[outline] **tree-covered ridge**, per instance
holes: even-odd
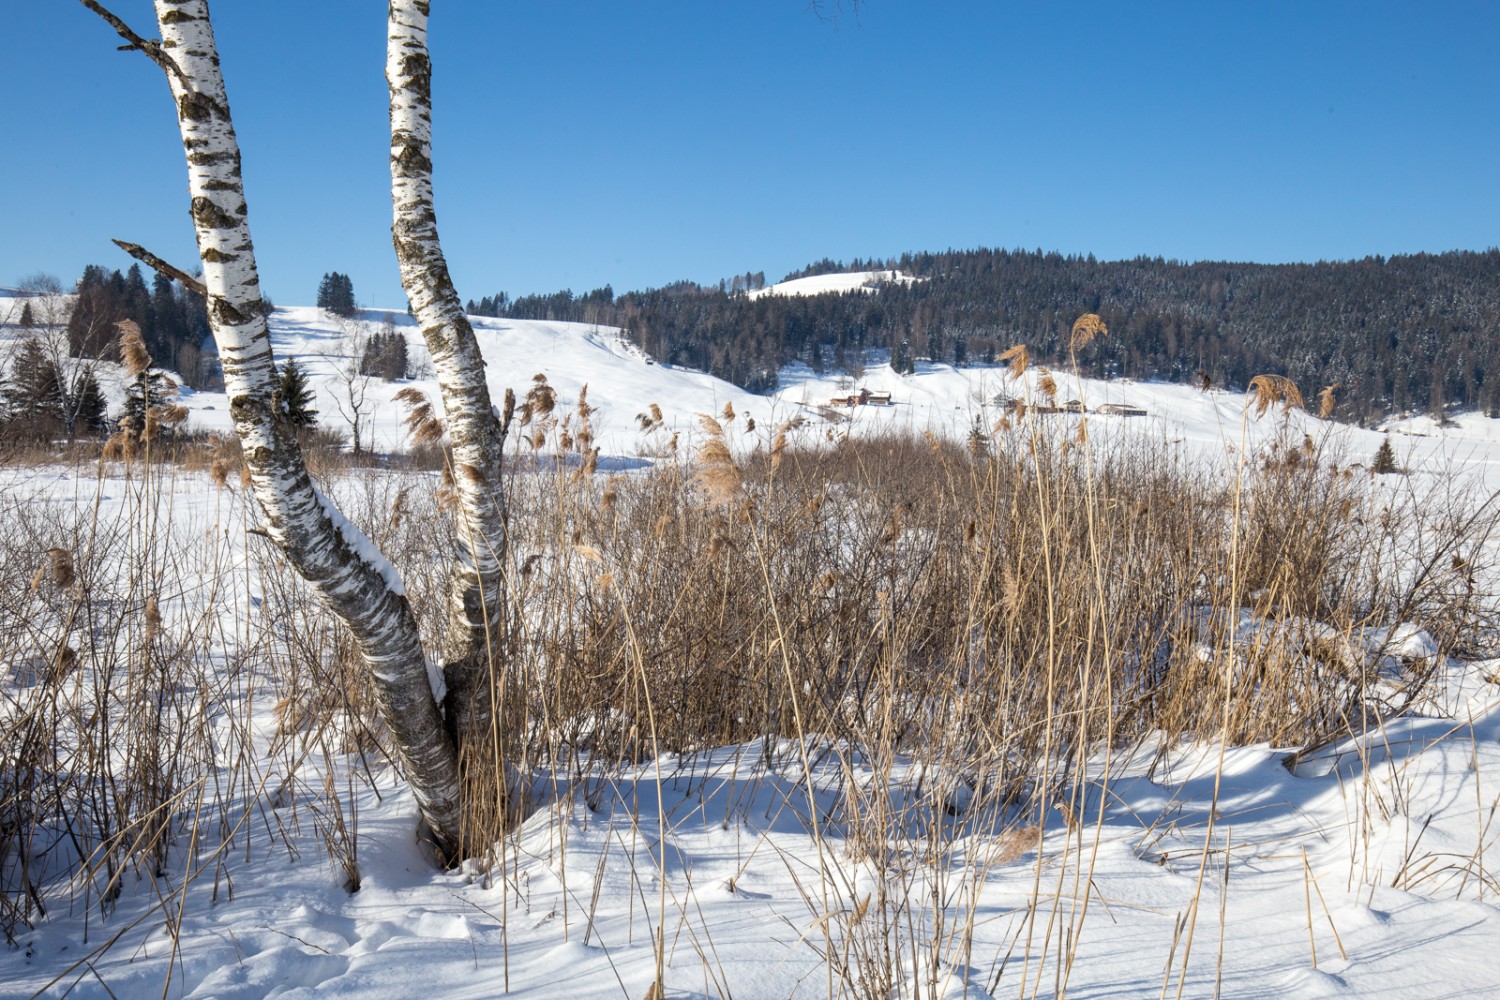
[[[1291,377],[1309,397],[1326,385],[1339,384],[1339,416],[1368,421],[1390,412],[1458,406],[1500,412],[1500,250],[1411,255],[1317,264],[1186,263],[1155,258],[1109,261],[1037,251],[981,249],[909,254],[883,261],[818,262],[787,277],[892,267],[923,281],[885,286],[876,294],[857,292],[806,297],[755,296],[688,283],[617,295],[608,286],[578,297],[570,292],[510,299],[502,293],[468,305],[476,314],[624,326],[636,343],[661,361],[704,369],[757,392],[774,387],[780,364],[797,358],[815,366],[858,369],[867,349],[950,362],[988,362],[1012,344],[1025,342],[1042,363],[1062,363],[1070,324],[1083,312],[1098,312],[1111,331],[1080,359],[1090,374],[1185,381],[1204,371],[1218,384],[1240,387],[1266,371]]]

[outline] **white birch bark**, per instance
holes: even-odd
[[[206,0],[155,0],[161,44],[143,43],[95,2],[83,1],[165,69],[177,110],[188,169],[191,207],[203,269],[210,322],[223,364],[231,413],[269,533],[291,562],[350,629],[376,682],[383,710],[420,809],[444,859],[455,860],[462,849],[457,757],[436,704],[416,624],[395,571],[376,549],[312,486],[291,428],[278,419],[275,372],[247,217],[236,134],[233,128]]]
[[[427,45],[428,0],[390,0],[386,73],[390,95],[393,238],[404,287],[432,358],[443,400],[461,514],[450,582],[450,614],[443,659],[448,692],[447,717],[462,752],[468,736],[487,733],[490,724],[492,667],[503,657],[503,567],[506,533],[501,477],[504,431],[492,405],[478,343],[452,282],[440,245],[433,203],[431,137],[431,63]]]

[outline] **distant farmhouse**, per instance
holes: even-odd
[[[868,405],[889,406],[893,405],[891,391],[873,392],[867,388],[861,388],[858,393],[846,396],[836,396],[831,398],[830,405],[850,407]]]

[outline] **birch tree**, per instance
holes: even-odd
[[[493,704],[495,650],[502,641],[503,561],[506,538],[501,471],[507,416],[497,413],[490,398],[483,356],[452,281],[440,246],[433,203],[431,131],[431,62],[427,42],[428,0],[390,0],[386,72],[390,98],[393,240],[405,291],[433,361],[445,411],[460,512],[460,536],[455,540],[450,587],[450,614],[443,657],[447,696],[444,707],[451,738],[465,753],[489,735]]]
[[[269,536],[351,632],[372,677],[405,774],[441,859],[450,863],[470,852],[476,833],[465,829],[460,757],[474,761],[474,736],[489,731],[492,709],[490,674],[501,620],[505,533],[500,474],[504,427],[490,400],[476,340],[459,304],[438,241],[431,191],[430,61],[426,43],[427,1],[395,0],[390,4],[387,72],[391,97],[394,241],[406,291],[430,350],[441,386],[461,507],[460,536],[454,543],[450,611],[440,666],[429,663],[397,571],[310,481],[293,427],[278,410],[276,374],[246,212],[238,148],[206,0],[154,0],[160,39],[145,39],[95,0],[80,0],[164,72],[176,107],[188,172],[191,210],[203,272],[201,284],[142,248],[120,244],[144,262],[201,290],[221,357],[232,417]]]

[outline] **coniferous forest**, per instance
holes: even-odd
[[[900,258],[842,263],[824,260],[787,276],[894,268],[921,281],[883,286],[877,295],[856,292],[809,297],[749,296],[724,283],[710,288],[687,282],[617,295],[607,286],[580,296],[570,292],[510,298],[503,293],[468,303],[478,315],[583,322],[623,327],[637,344],[661,362],[706,370],[756,392],[774,388],[781,363],[799,359],[817,368],[858,370],[866,357],[893,357],[908,366],[921,358],[960,364],[989,362],[1008,347],[1024,341],[1042,363],[1065,363],[1066,332],[1080,313],[1098,312],[1111,332],[1078,360],[1088,375],[1191,381],[1206,373],[1216,386],[1243,387],[1258,373],[1290,376],[1307,395],[1338,384],[1339,418],[1367,423],[1390,413],[1469,408],[1500,416],[1500,250],[1410,255],[1316,264],[1186,263],[1155,258],[1109,261],[1037,251],[980,249],[904,255]]]

